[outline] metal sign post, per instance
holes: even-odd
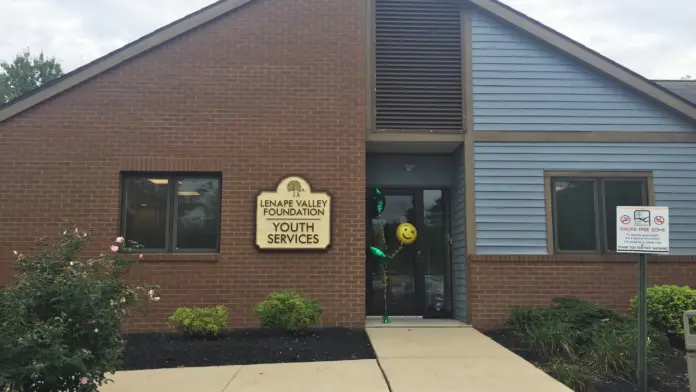
[[[638,263],[638,307],[637,368],[638,392],[647,392],[647,347],[648,343],[647,330],[647,291],[648,279],[646,254],[669,254],[669,215],[667,207],[628,207],[618,206],[617,211],[617,253],[635,253],[639,254]]]
[[[647,259],[645,253],[639,254],[638,271],[638,314],[637,359],[637,370],[638,392],[648,392],[647,381],[647,279],[648,275],[647,270]]]

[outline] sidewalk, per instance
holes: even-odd
[[[409,327],[399,326],[394,328],[384,327],[368,327],[367,331],[392,392],[420,392],[427,391],[450,392],[472,391],[481,392],[573,392],[540,370],[471,327]]]
[[[379,360],[365,360],[214,367],[168,369],[119,372],[111,378],[116,382],[100,388],[100,392],[275,392],[456,392],[466,391],[481,392],[573,392],[543,372],[474,329],[452,320],[440,321],[421,320],[416,322],[395,320],[393,324],[368,323],[367,331]]]
[[[154,392],[274,392],[278,391],[291,392],[390,392],[375,360],[356,360],[354,361],[295,363],[237,366],[167,369],[117,372],[112,378],[114,382],[101,387],[100,392],[137,392],[141,391]]]

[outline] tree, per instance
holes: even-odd
[[[55,58],[49,58],[44,56],[43,51],[37,56],[32,56],[27,49],[20,53],[10,62],[4,61],[0,61],[0,104],[8,102],[37,88],[50,81],[64,75],[61,66]]]

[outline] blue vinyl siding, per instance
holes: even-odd
[[[473,77],[474,129],[493,131],[641,131],[654,132],[667,131],[678,132],[695,131],[696,127],[664,108],[656,102],[632,92],[627,88],[553,49],[518,30],[478,10],[473,15]]]
[[[547,254],[544,182],[544,170],[616,170],[653,171],[654,192],[657,205],[670,207],[671,254],[684,255],[696,255],[696,144],[636,143],[504,143],[480,142],[475,144],[475,192],[478,254]]]
[[[466,259],[467,254],[466,247],[466,236],[470,234],[466,232],[466,214],[465,210],[466,204],[465,185],[464,154],[463,147],[459,147],[454,153],[455,174],[454,174],[451,198],[452,220],[452,226],[451,230],[452,240],[453,292],[453,314],[454,318],[461,321],[468,322],[467,276]]]

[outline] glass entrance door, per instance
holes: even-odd
[[[425,303],[424,316],[434,318],[451,317],[451,281],[449,208],[449,201],[446,193],[442,190],[423,190],[423,221],[419,233],[418,265],[424,280],[424,289]]]
[[[448,203],[444,190],[402,189],[388,189],[380,188],[385,197],[385,210],[376,220],[369,216],[371,188],[367,193],[366,239],[367,247],[374,246],[387,250],[387,254],[392,255],[400,247],[396,238],[396,228],[400,223],[408,222],[416,226],[419,236],[414,244],[405,246],[389,261],[386,300],[389,315],[401,315],[435,317],[447,317],[451,315],[449,294],[450,290],[449,277],[449,226]],[[378,259],[366,254],[366,310],[368,315],[380,315],[384,313],[385,297],[385,288],[383,272]]]

